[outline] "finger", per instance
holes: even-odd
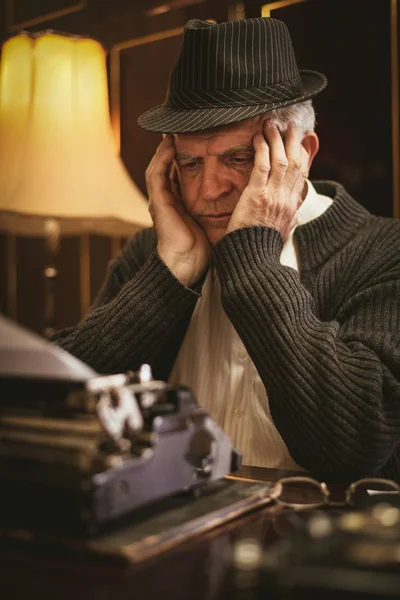
[[[178,199],[181,200],[181,194],[180,185],[177,183],[171,182],[171,191],[174,196]]]
[[[146,171],[146,184],[150,200],[158,192],[165,190],[170,192],[170,180],[168,174],[170,167],[176,152],[175,147],[172,141],[172,136],[169,136],[161,142]]]
[[[171,134],[167,134],[169,135],[164,135],[162,140],[158,146],[156,152],[156,153],[161,152],[165,149],[171,147],[175,148],[173,135]]]
[[[300,131],[292,124],[290,124],[285,135],[285,149],[288,162],[288,166],[286,176],[287,185],[292,189],[296,186],[298,179],[302,177],[302,149]]]
[[[164,189],[160,188],[159,192],[155,186],[155,194],[149,199],[149,211],[154,223],[160,219],[165,219],[167,214],[171,216],[171,208],[173,213],[177,214],[181,217],[187,214],[183,203],[178,193]]]
[[[249,181],[250,186],[258,189],[265,188],[269,177],[270,169],[270,154],[268,146],[264,137],[261,133],[257,133],[253,138],[253,145],[255,153],[254,158],[254,162]]]
[[[170,178],[171,182],[180,184],[179,183],[179,178],[177,166],[175,161],[172,162],[170,173]]]
[[[158,172],[162,172],[166,173],[169,169],[174,157],[175,157],[176,151],[172,136],[167,136],[158,146],[154,155],[146,171],[146,178]]]
[[[158,190],[157,185],[154,186],[154,193],[151,197],[150,195],[148,208],[153,221],[156,225],[162,222],[166,226],[167,222],[174,227],[179,226],[179,221],[175,221],[178,214],[180,218],[186,215],[186,212],[182,201],[179,195],[162,188],[162,184],[161,183]]]
[[[174,195],[180,198],[181,198],[181,194],[179,177],[176,163],[175,160],[172,164],[169,176],[171,184],[171,190]]]
[[[273,186],[278,187],[281,185],[286,175],[288,167],[288,161],[282,136],[276,125],[266,120],[263,125],[263,132],[266,140],[269,147],[271,168],[269,179],[269,181]]]

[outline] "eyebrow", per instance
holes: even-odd
[[[189,153],[183,152],[177,152],[175,158],[178,162],[184,161],[187,160],[196,160],[197,158],[196,156],[188,154]]]
[[[254,155],[254,150],[252,142],[249,142],[249,143],[238,146],[228,149],[227,150],[223,152],[221,156],[225,157],[229,157],[240,153],[248,153]]]
[[[228,158],[239,153],[248,153],[254,156],[254,150],[253,146],[251,142],[249,143],[230,148],[226,150],[219,155],[216,155],[224,158]],[[178,162],[187,161],[192,161],[203,157],[192,155],[182,151],[176,154],[176,159]]]

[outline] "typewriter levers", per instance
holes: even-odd
[[[94,532],[142,506],[180,492],[199,488],[204,484],[221,478],[240,467],[240,454],[233,449],[229,438],[205,410],[199,407],[193,394],[188,388],[170,385],[153,380],[148,365],[143,365],[139,372],[101,377],[91,372],[80,374],[80,380],[65,380],[64,376],[39,380],[31,373],[22,378],[14,373],[0,374],[0,475],[2,492],[0,496],[0,522],[19,526],[62,527],[72,531]],[[46,344],[45,351],[60,359],[65,352]]]

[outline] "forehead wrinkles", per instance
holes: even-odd
[[[250,142],[255,133],[261,130],[263,121],[269,116],[268,113],[265,113],[238,123],[226,126],[216,130],[212,130],[201,132],[197,132],[182,134],[174,134],[175,144],[178,150],[190,152],[195,147],[205,147],[208,151],[215,144],[227,145],[225,147],[236,147]]]
[[[222,132],[219,134],[178,136],[175,140],[177,155],[181,157],[190,156],[218,156],[225,153],[236,150],[244,150],[252,147],[252,139],[255,132],[248,129],[237,131]]]

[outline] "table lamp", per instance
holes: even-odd
[[[7,40],[2,47],[0,69],[0,230],[8,232],[8,295],[9,313],[16,302],[16,235],[41,236],[45,241],[49,259],[44,273],[46,285],[45,318],[47,333],[51,333],[54,317],[54,281],[57,273],[54,261],[61,235],[79,235],[88,248],[90,233],[121,237],[130,235],[140,228],[152,225],[146,200],[128,174],[119,156],[112,132],[109,113],[105,49],[96,40],[46,31],[33,34],[23,32]],[[89,271],[90,262],[86,251],[88,264],[81,275],[81,312],[86,312],[90,302]]]

